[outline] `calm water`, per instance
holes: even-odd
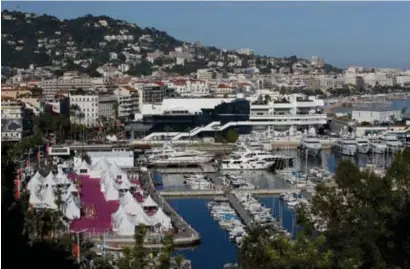
[[[293,156],[295,158],[294,167],[303,170],[315,167],[321,167],[329,169],[331,172],[335,172],[338,161],[342,159],[349,159],[362,167],[366,166],[366,164],[370,162],[381,167],[388,166],[391,161],[391,156],[375,155],[359,155],[355,157],[343,156],[337,156],[329,151],[323,151],[321,158],[310,158],[306,161],[305,156],[301,155],[299,151],[294,150],[281,151],[284,154]],[[232,171],[228,172],[241,175],[253,184],[261,188],[288,188],[289,184],[284,181],[273,174],[266,171]],[[187,188],[184,184],[184,179],[182,174],[170,174],[166,175],[162,175],[164,187],[164,189],[171,190],[186,190]]]
[[[201,235],[202,243],[197,247],[193,249],[179,251],[192,262],[194,269],[221,269],[225,263],[236,262],[238,251],[235,245],[229,241],[228,234],[220,228],[217,222],[213,220],[209,213],[207,206],[208,199],[197,199],[170,199],[169,202],[183,218],[195,228]],[[323,151],[321,159],[315,159],[309,158],[306,163],[305,158],[296,151],[286,152],[295,156],[295,166],[303,170],[306,166],[310,168],[319,166],[328,168],[332,172],[336,171],[337,161],[348,158],[362,167],[371,162],[379,166],[386,166],[391,162],[391,157],[376,155],[360,155],[357,157],[339,157],[328,151]],[[276,197],[258,197],[259,201],[267,207],[272,209],[273,216],[281,220],[283,226],[290,232],[294,234],[296,229],[295,220],[295,212],[289,208]],[[262,171],[249,171],[244,173],[244,176],[257,185],[263,187],[277,188],[286,187],[286,183],[279,179],[276,179],[274,174]],[[165,176],[164,179],[165,188],[184,188],[182,176]]]
[[[173,208],[193,227],[201,234],[201,244],[193,250],[181,250],[180,253],[184,255],[186,258],[191,260],[194,269],[222,269],[225,263],[233,262],[237,260],[237,249],[235,245],[229,241],[228,234],[220,228],[217,222],[213,220],[208,210],[207,205],[208,199],[182,199],[176,200],[170,199],[168,201]]]

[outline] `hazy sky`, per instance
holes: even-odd
[[[258,54],[273,56],[287,56],[294,55],[309,58],[313,55],[324,56],[326,62],[343,67],[351,65],[410,68],[410,2],[212,2],[208,1],[200,2],[39,2],[6,2],[2,1],[2,9],[16,10],[53,15],[61,19],[78,17],[86,14],[105,15],[135,23],[141,26],[148,26],[163,30],[179,39],[189,41],[200,41],[204,44],[228,49],[251,48]]]

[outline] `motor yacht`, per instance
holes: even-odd
[[[383,136],[382,138],[381,136],[381,141],[386,145],[387,151],[387,152],[392,153],[394,153],[400,151],[403,147],[403,143],[396,138],[398,137],[392,136]]]
[[[368,154],[370,149],[370,143],[368,139],[364,138],[357,138],[355,139],[357,146],[357,153],[366,154]]]
[[[307,136],[303,136],[300,142],[300,149],[302,152],[311,156],[317,157],[321,155],[322,150],[322,146],[318,138],[314,136],[306,135]]]
[[[322,146],[317,136],[314,128],[310,128],[310,130],[302,136],[302,138],[300,142],[300,150],[305,153],[311,156],[315,157],[320,156],[322,150]]]
[[[370,146],[370,150],[372,154],[383,154],[387,152],[387,146],[381,139],[377,138],[374,137],[369,140],[370,142],[369,141]]]
[[[216,155],[206,152],[192,149],[174,148],[168,145],[169,146],[165,147],[160,151],[153,151],[146,156],[147,164],[155,165],[162,164],[182,164],[180,163],[188,164],[192,164],[207,163],[213,161]]]
[[[252,150],[247,147],[241,147],[222,160],[221,165],[221,170],[267,170],[275,164],[277,156],[274,155],[267,151],[259,150]]]
[[[349,156],[355,156],[355,155],[357,152],[357,148],[358,148],[356,140],[351,137],[347,136],[342,136],[341,138],[335,141],[332,145],[332,150],[336,153]]]

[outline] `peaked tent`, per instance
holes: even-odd
[[[134,235],[135,231],[135,227],[136,225],[132,219],[127,215],[122,215],[115,224],[114,227],[114,229],[118,235],[126,236],[130,236]]]
[[[106,180],[104,183],[104,190],[103,190],[106,201],[110,201],[119,200],[119,191],[115,188],[114,183],[112,180]]]
[[[52,209],[56,209],[58,208],[55,202],[56,198],[55,199],[54,188],[50,185],[44,189],[44,192],[42,192],[42,200],[45,205],[46,203],[46,207]]]
[[[64,213],[67,218],[71,220],[78,219],[81,217],[81,213],[80,209],[75,202],[72,196],[70,195],[67,199],[65,203],[65,206]]]
[[[171,229],[172,227],[172,225],[171,218],[165,214],[165,213],[161,207],[159,207],[156,213],[152,216],[151,217],[153,220],[154,225],[160,224],[161,226],[161,228],[167,229]]]
[[[142,202],[142,206],[145,207],[158,207],[158,204],[154,201],[150,195],[148,195],[148,197]]]
[[[43,178],[39,172],[38,170],[31,178],[28,182],[27,184],[27,188],[31,193],[35,192],[35,191],[37,187],[38,186],[42,185],[43,179]]]

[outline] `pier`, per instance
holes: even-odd
[[[151,177],[151,173],[148,171],[144,171],[141,179],[141,183],[146,191],[148,192],[156,203],[161,206],[165,213],[171,217],[172,224],[179,231],[174,237],[174,244],[177,246],[184,246],[195,245],[200,243],[200,237],[199,233],[180,217],[178,213],[168,204],[164,198],[160,196],[156,190]]]
[[[249,212],[248,213],[233,193],[226,193],[226,196],[231,205],[242,220],[246,226],[250,229],[253,229],[254,227],[253,223],[253,219]]]

